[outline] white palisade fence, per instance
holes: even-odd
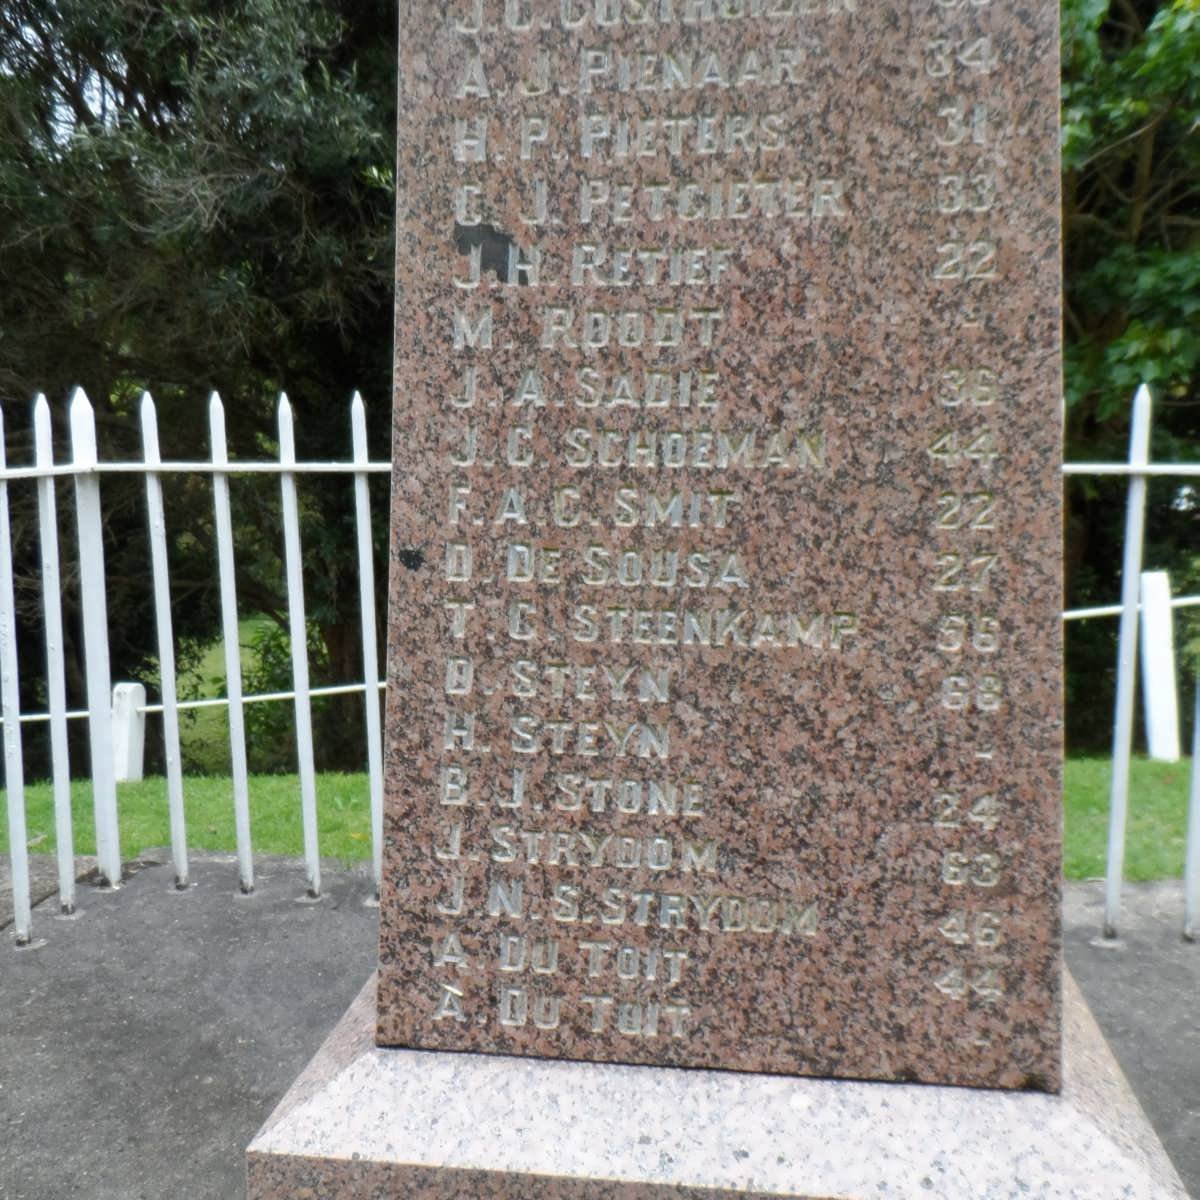
[[[179,716],[183,710],[218,706],[228,709],[230,781],[240,889],[249,894],[255,887],[251,802],[243,708],[250,703],[291,701],[293,705],[307,891],[314,898],[321,890],[317,791],[310,702],[314,696],[365,693],[364,757],[369,783],[373,870],[377,886],[381,871],[382,813],[382,738],[369,475],[390,473],[390,463],[369,461],[364,403],[356,392],[350,404],[351,459],[339,462],[297,462],[292,408],[285,395],[278,401],[278,461],[229,461],[223,405],[215,393],[209,403],[210,454],[207,461],[166,461],[161,458],[155,407],[149,393],[141,401],[142,461],[99,462],[92,406],[81,389],[70,400],[71,462],[54,463],[49,403],[39,395],[34,404],[34,462],[27,466],[8,466],[0,418],[0,693],[16,945],[34,944],[20,725],[41,721],[49,724],[60,908],[72,912],[76,904],[67,720],[89,721],[90,767],[100,876],[113,888],[122,880],[116,782],[140,777],[145,716],[161,714],[172,860],[177,887],[188,885],[187,827]],[[1163,625],[1175,608],[1200,604],[1200,596],[1169,597],[1164,580],[1142,581],[1146,480],[1152,476],[1200,477],[1200,464],[1154,464],[1149,461],[1150,393],[1144,386],[1137,393],[1128,463],[1066,463],[1065,475],[1124,476],[1129,480],[1121,603],[1066,612],[1065,621],[1120,617],[1105,929],[1115,936],[1119,917],[1140,621],[1147,648],[1170,643]],[[354,491],[363,681],[313,689],[309,684],[297,479],[311,474],[344,475]],[[231,475],[278,475],[282,501],[282,545],[292,649],[292,689],[284,692],[243,695],[229,480]],[[162,479],[169,474],[208,477],[211,481],[226,689],[225,697],[181,702],[177,693]],[[110,682],[101,513],[104,475],[133,472],[144,476],[150,570],[161,684],[161,702],[147,705],[142,685]],[[17,647],[8,489],[28,484],[36,487],[45,647],[46,713],[20,713],[19,672],[37,669]],[[87,708],[67,711],[55,480],[72,478],[78,538]],[[1200,696],[1197,692],[1185,870],[1185,935],[1200,936]]]
[[[245,704],[291,700],[294,706],[305,868],[309,896],[319,897],[321,886],[311,699],[317,696],[364,693],[365,761],[369,784],[374,878],[378,887],[381,868],[382,808],[382,744],[373,551],[368,477],[390,472],[390,464],[368,459],[365,406],[356,392],[348,409],[352,454],[347,462],[297,462],[292,405],[281,395],[278,408],[278,461],[268,462],[229,461],[222,401],[215,393],[209,403],[210,455],[208,461],[167,461],[161,457],[156,409],[149,393],[141,401],[142,460],[138,462],[103,462],[98,459],[94,411],[83,390],[76,390],[69,403],[71,462],[54,463],[50,409],[43,395],[34,404],[34,463],[11,467],[4,459],[3,425],[0,421],[0,696],[4,734],[5,780],[16,945],[29,946],[33,940],[21,725],[49,722],[60,908],[72,912],[76,904],[67,720],[88,721],[93,807],[99,874],[108,887],[120,885],[122,865],[118,820],[117,781],[140,778],[146,714],[161,714],[172,861],[177,887],[188,886],[188,844],[179,718],[183,710],[217,706],[228,709],[231,799],[234,815],[239,884],[246,894],[254,890],[251,802],[243,708]],[[312,689],[309,683],[297,478],[315,474],[346,476],[354,498],[364,681]],[[243,695],[229,480],[232,475],[278,475],[282,507],[282,545],[292,651],[292,689],[284,692]],[[187,701],[178,699],[162,480],[169,474],[211,478],[226,687],[225,697]],[[102,527],[103,476],[131,472],[144,475],[151,589],[156,625],[161,701],[148,705],[141,683],[111,683]],[[19,673],[37,668],[18,654],[8,490],[28,481],[36,485],[45,630],[47,712],[22,715],[19,705]],[[72,478],[78,535],[86,709],[67,711],[55,480]]]
[[[1149,459],[1152,399],[1148,386],[1142,384],[1134,397],[1128,462],[1124,464],[1065,463],[1064,475],[1127,476],[1128,485],[1123,555],[1121,600],[1120,605],[1067,611],[1064,620],[1119,616],[1117,683],[1114,722],[1103,936],[1117,937],[1124,868],[1139,629],[1143,614],[1144,575],[1142,571],[1147,479],[1152,476],[1200,477],[1200,464],[1152,464]],[[1190,940],[1200,940],[1200,774],[1194,752],[1189,799],[1184,888],[1185,897],[1184,936]],[[1200,605],[1200,596],[1184,596],[1147,609],[1145,619],[1169,620],[1174,608]],[[1149,645],[1166,639],[1170,635],[1158,625],[1149,627]],[[1147,726],[1152,725],[1159,697],[1147,697]],[[1200,686],[1197,691],[1195,747],[1200,750]]]

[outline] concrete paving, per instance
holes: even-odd
[[[197,1200],[230,1200],[243,1194],[243,1148],[348,1005],[374,966],[377,909],[365,906],[373,891],[365,872],[328,866],[321,901],[307,902],[304,869],[297,862],[259,860],[255,894],[242,897],[233,858],[193,858],[193,887],[178,893],[169,865],[145,865],[115,892],[81,885],[76,917],[59,919],[53,899],[35,911],[34,935],[46,944],[28,951],[0,945],[0,1196],[7,1200],[157,1200],[178,1195]]]
[[[1103,1032],[1192,1197],[1200,1197],[1200,943],[1183,941],[1183,890],[1180,881],[1125,886],[1118,940],[1110,942],[1102,939],[1103,889],[1102,883],[1068,884],[1064,896],[1064,939],[1066,959]]]
[[[376,911],[366,870],[325,864],[323,899],[307,902],[304,868],[293,860],[259,860],[256,894],[242,898],[232,857],[205,854],[193,858],[193,887],[177,893],[169,865],[149,855],[118,892],[81,885],[78,915],[61,919],[52,895],[35,910],[36,949],[14,949],[9,929],[0,945],[0,1196],[5,1200],[147,1200],[183,1195],[192,1200],[236,1200],[241,1196],[244,1147],[343,1012],[375,964]],[[1128,887],[1121,939],[1113,946],[1098,941],[1101,888],[1085,883],[1068,887],[1064,906],[1067,960],[1190,1192],[1200,1198],[1200,946],[1181,941],[1182,897],[1178,883]]]
[[[49,854],[30,854],[28,861],[30,885],[29,889],[31,906],[36,906],[58,894],[58,860]],[[7,855],[0,855],[0,930],[13,922],[13,889],[11,863]],[[77,856],[74,860],[74,873],[77,880],[86,880],[97,867],[97,860],[93,857]]]

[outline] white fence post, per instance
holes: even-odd
[[[1111,939],[1117,936],[1125,846],[1136,671],[1139,585],[1145,517],[1146,475],[1141,473],[1132,473],[1128,489],[1118,650],[1118,671],[1114,726],[1104,921],[1104,936]],[[1151,405],[1149,389],[1143,383],[1135,395],[1132,414],[1129,462],[1134,471],[1148,463]]]
[[[42,591],[51,751],[51,764],[56,833],[60,911],[65,914],[74,913],[76,900],[72,803],[70,781],[69,746],[67,733],[64,646],[61,601],[61,587],[55,480],[52,476],[40,476],[37,481]],[[35,465],[40,471],[53,469],[52,425],[49,406],[44,394],[38,394],[34,405]]]
[[[160,691],[162,706],[163,733],[172,855],[177,889],[187,888],[189,875],[179,732],[177,686],[170,598],[166,533],[161,480],[153,468],[161,463],[156,411],[150,392],[144,392],[141,404],[143,455],[147,468],[145,483],[159,664]]]
[[[32,938],[32,921],[19,696],[19,682],[11,539],[7,481],[0,479],[0,704],[4,725],[3,733],[7,819],[12,879],[15,941],[18,946],[30,945]],[[3,413],[0,409],[0,471],[6,466]]]
[[[117,782],[142,781],[144,768],[145,716],[146,694],[144,685],[134,682],[120,682],[113,687],[112,710],[114,777]]]
[[[100,872],[112,888],[121,885],[121,863],[112,741],[110,677],[103,539],[94,416],[94,412],[82,388],[76,389],[70,404],[70,418],[79,551],[81,598],[89,720],[90,755],[97,851]]]
[[[351,409],[353,461],[361,468],[354,474],[354,486],[360,591],[360,609],[362,636],[362,657],[365,683],[364,706],[367,740],[373,876],[377,896],[381,885],[382,871],[382,816],[383,802],[381,722],[379,700],[373,553],[368,478],[365,467],[369,461],[365,409],[361,395],[356,391],[353,396]]]
[[[1184,875],[1185,914],[1184,919],[1184,937],[1190,941],[1200,940],[1200,674],[1196,675],[1195,684],[1191,769],[1188,808]]]
[[[228,475],[219,469],[213,470],[214,530],[217,546],[230,747],[232,786],[240,885],[243,894],[251,894],[254,889],[254,873],[249,812],[248,777],[245,738],[232,524]],[[218,394],[213,392],[209,404],[211,460],[215,468],[228,465],[228,459],[223,405]]]
[[[309,895],[314,898],[320,895],[321,881],[316,811],[315,777],[307,653],[307,638],[297,494],[294,472],[286,469],[296,465],[293,413],[287,395],[281,393],[278,410],[279,448],[280,462],[284,469],[280,476],[286,576],[293,680],[297,756],[301,798],[303,837]]]
[[[1173,615],[1168,574],[1162,571],[1141,573],[1141,653],[1143,696],[1148,754],[1151,759],[1176,763],[1180,757],[1179,716],[1178,709],[1173,632]]]

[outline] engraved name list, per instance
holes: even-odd
[[[1001,0],[945,0],[890,6],[858,0],[452,0],[443,6],[401,3],[396,415],[380,1028],[381,1043],[630,1062],[1046,1087],[1056,1086],[1055,759],[1053,503],[1055,340],[1053,187],[1025,173],[1054,146],[1020,111],[1022,76],[1047,70],[1036,37]]]

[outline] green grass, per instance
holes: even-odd
[[[1173,764],[1136,759],[1132,763],[1128,813],[1124,878],[1133,882],[1182,877],[1186,829],[1187,800],[1191,763],[1187,758]],[[1108,758],[1073,758],[1066,763],[1064,871],[1068,879],[1078,879],[1103,876],[1105,869],[1111,772]]]
[[[223,706],[184,711],[181,715],[180,741],[182,758],[185,770],[214,775],[224,772],[229,767],[229,743],[228,710]],[[211,698],[225,695],[225,663],[223,642],[219,639],[208,646],[199,660],[189,673],[189,682],[194,682],[196,698]],[[238,624],[240,658],[243,676],[258,666],[251,643],[254,636],[272,624],[268,617],[257,615],[241,619]]]
[[[366,774],[326,774],[318,776],[317,787],[321,855],[348,861],[370,856],[369,787]],[[298,855],[303,851],[299,783],[296,775],[251,775],[249,784],[252,842],[256,853]],[[195,849],[230,851],[236,849],[231,782],[227,777],[187,776],[183,782],[188,845]],[[122,856],[131,859],[142,849],[170,844],[165,778],[157,777],[117,786]],[[27,833],[31,851],[49,853],[56,849],[52,788],[48,782],[26,785]],[[72,783],[72,811],[76,854],[95,854],[95,843],[90,782]],[[0,851],[8,852],[7,824],[0,831]]]
[[[1136,759],[1132,769],[1125,878],[1136,881],[1181,877],[1182,871],[1190,761],[1168,764]],[[1066,763],[1065,875],[1072,880],[1104,874],[1110,769],[1106,758],[1075,758]],[[317,783],[321,855],[350,861],[370,856],[368,783],[364,774],[322,774]],[[262,775],[250,779],[252,840],[259,853],[299,855],[302,847],[299,788],[296,776]],[[188,776],[184,787],[189,846],[200,849],[232,851],[235,847],[231,789],[229,778]],[[165,780],[156,778],[118,787],[122,853],[131,858],[141,849],[169,844]],[[28,837],[31,851],[51,852],[56,848],[51,785],[40,782],[26,787]],[[83,780],[71,786],[76,853],[95,853],[90,784]],[[7,827],[0,827],[0,851],[8,852]]]

